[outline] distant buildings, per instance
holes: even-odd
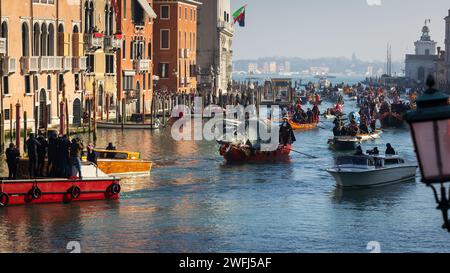
[[[277,72],[277,62],[270,62],[269,67],[269,71],[267,71],[271,74],[276,74]]]
[[[225,94],[231,85],[233,68],[232,63],[233,54],[232,47],[232,41],[234,34],[234,29],[232,25],[232,20],[230,0],[208,0],[201,3],[203,3],[199,8],[198,13],[197,58],[197,64],[200,71],[200,76],[199,87],[210,90],[214,85],[216,93],[220,90]]]
[[[259,72],[258,67],[258,63],[249,63],[248,66],[248,71],[247,69],[248,74],[258,74]]]
[[[424,83],[426,78],[428,74],[434,74],[436,70],[436,63],[438,59],[438,55],[436,53],[436,42],[431,39],[430,35],[430,31],[429,27],[425,24],[422,29],[422,34],[419,40],[415,42],[415,54],[407,54],[405,64],[405,77],[418,82]]]
[[[328,67],[310,67],[309,71],[311,75],[325,75],[329,73],[330,72],[330,68]]]
[[[197,8],[202,3],[191,0],[180,0],[176,1],[170,0],[158,0],[154,2],[154,7],[158,17],[155,22],[154,29],[154,35],[155,53],[154,62],[159,80],[157,83],[156,89],[164,92],[179,93],[183,92],[188,93],[194,93],[197,87],[197,65],[196,61],[197,51],[197,21],[198,15]]]

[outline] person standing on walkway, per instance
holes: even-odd
[[[47,153],[48,143],[41,130],[38,134],[37,140],[40,144],[38,147],[37,151],[38,159],[38,163],[37,167],[38,171],[38,176],[40,177],[44,177],[45,158],[46,158]]]
[[[54,132],[50,134],[50,135],[48,143],[48,158],[47,175],[50,177],[56,177],[57,171],[57,152],[57,148],[58,140],[55,133]]]
[[[70,158],[69,155],[70,143],[68,140],[66,134],[59,139],[58,144],[57,150],[58,170],[58,176],[63,177],[69,177],[70,173],[70,166],[69,162]]]
[[[40,144],[35,137],[34,133],[29,134],[29,138],[26,143],[29,161],[28,165],[29,173],[29,178],[35,178],[38,173],[37,167],[38,165],[38,148]]]
[[[80,180],[82,179],[81,162],[82,152],[84,147],[80,139],[76,138],[77,139],[73,139],[70,148],[70,154],[71,170],[75,169],[77,171],[70,176],[78,176]]]
[[[13,180],[17,179],[17,168],[18,162],[20,158],[20,153],[13,143],[11,143],[5,153],[6,155],[9,173],[8,180]]]

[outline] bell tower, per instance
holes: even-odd
[[[431,20],[427,19],[422,29],[422,34],[419,40],[415,42],[415,51],[416,55],[436,55],[436,47],[437,43],[435,41],[431,40],[430,31],[428,24]]]

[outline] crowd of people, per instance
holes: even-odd
[[[30,134],[25,144],[25,147],[28,158],[28,178],[46,177],[63,178],[76,178],[83,179],[81,164],[84,151],[84,145],[82,140],[78,137],[70,139],[67,135],[57,135],[56,132],[49,132],[48,138],[45,137],[43,132],[39,131],[37,136],[33,133]],[[8,179],[12,180],[17,179],[18,167],[21,157],[19,149],[12,143],[5,152],[9,173]],[[98,153],[94,151],[94,145],[90,144],[87,147],[87,161],[97,164]],[[106,148],[110,150],[116,148],[111,145]]]
[[[391,156],[396,155],[396,151],[395,150],[390,143],[387,143],[386,146],[385,156]],[[367,151],[367,153],[368,155],[377,156],[380,154],[378,147],[375,147],[374,149]],[[365,155],[363,151],[361,146],[358,146],[354,155],[357,156],[361,156]]]
[[[291,118],[292,121],[299,124],[308,124],[319,123],[320,119],[320,112],[319,107],[315,104],[312,109],[308,107],[306,111],[304,110],[300,101],[296,101],[298,102],[294,105],[288,105],[287,112]]]

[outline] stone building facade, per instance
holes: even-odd
[[[198,48],[198,58],[197,62],[199,70],[199,89],[204,89],[211,90],[217,94],[220,91],[225,94],[231,85],[233,68],[232,63],[233,56],[232,43],[234,33],[234,29],[232,25],[233,20],[231,12],[230,0],[209,0],[203,2],[203,5],[199,8],[198,25],[198,36],[197,40]]]

